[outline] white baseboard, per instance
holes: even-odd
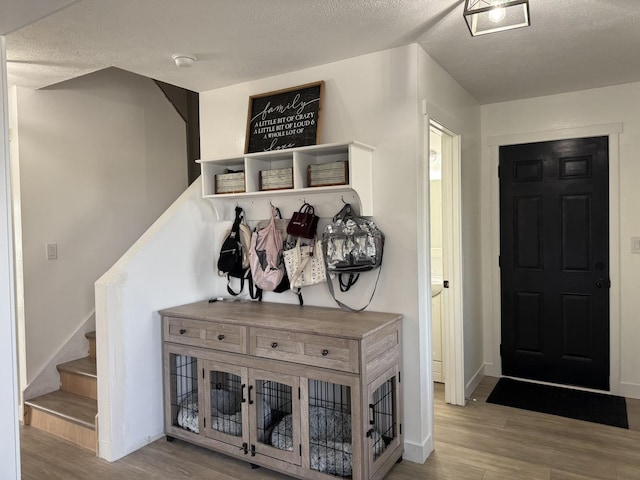
[[[470,398],[473,393],[485,375],[485,365],[482,365],[472,377],[465,387],[465,398]]]
[[[99,441],[99,458],[103,459],[109,462],[114,462],[125,456],[158,440],[165,437],[165,432],[161,432],[147,437],[142,440],[137,442],[121,455],[115,458],[111,447],[111,442],[107,439]]]
[[[415,443],[405,440],[404,445],[404,450],[403,459],[414,463],[423,464],[434,449],[433,440],[433,436],[429,435],[422,444]]]
[[[630,398],[640,399],[640,384],[620,382],[620,391],[619,395]]]
[[[164,432],[160,432],[155,434],[148,436],[135,443],[125,452],[125,456],[138,450],[139,449],[144,447],[166,436]]]
[[[484,372],[485,376],[489,376],[499,378],[502,376],[501,365],[492,363],[485,362],[484,367]]]
[[[109,462],[114,462],[112,461],[118,460],[113,458],[111,442],[107,439],[99,439],[98,446],[98,457]]]

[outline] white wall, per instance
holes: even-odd
[[[0,337],[2,344],[0,351],[0,419],[0,437],[2,438],[0,452],[0,478],[9,480],[20,478],[20,460],[18,420],[18,387],[15,316],[13,274],[13,256],[11,220],[11,207],[9,161],[8,107],[6,79],[5,37],[0,34],[0,253],[0,323]]]
[[[620,364],[619,372],[612,372],[612,383],[619,376],[619,385],[612,384],[611,389],[623,395],[640,398],[640,357],[637,353],[640,346],[640,323],[637,319],[640,308],[640,298],[635,290],[640,281],[640,255],[630,254],[630,236],[640,236],[640,218],[637,207],[640,203],[640,163],[637,158],[640,147],[640,83],[629,84],[482,106],[483,165],[482,190],[483,255],[486,259],[483,278],[485,306],[485,358],[488,366],[495,375],[501,371],[498,350],[500,335],[499,296],[496,300],[495,292],[499,292],[497,265],[494,256],[498,235],[497,175],[494,155],[487,144],[497,137],[516,137],[529,138],[534,141],[583,130],[607,130],[606,124],[623,123],[618,143],[611,146],[619,162],[619,176],[612,159],[611,167],[615,182],[619,182],[619,192],[611,192],[614,202],[619,202],[619,211],[612,212],[619,217],[619,231],[613,233],[620,238],[619,244],[611,245],[613,262],[619,256],[619,265],[611,264],[612,272],[619,271],[619,280],[612,277],[612,292],[619,292],[619,300],[612,294],[612,325],[619,321],[619,332],[613,331],[612,344],[619,344],[619,351],[612,351],[612,365]]]
[[[415,207],[416,185],[414,171],[416,163],[417,125],[416,115],[417,91],[415,70],[417,58],[417,47],[411,46],[360,57],[242,84],[200,93],[201,140],[202,159],[241,154],[244,150],[247,104],[250,95],[324,79],[326,84],[323,108],[322,143],[344,142],[356,140],[375,147],[373,175],[374,189],[374,218],[384,232],[389,235],[402,225],[403,231],[402,239],[385,245],[383,272],[378,287],[378,292],[384,292],[391,285],[399,285],[393,274],[394,265],[401,265],[406,271],[402,278],[415,278],[415,265],[403,253],[403,247],[415,252]],[[416,283],[408,280],[403,287],[393,291],[399,296],[376,294],[369,310],[401,311],[411,318],[416,294]],[[304,293],[305,303],[335,306],[325,286],[307,288]],[[280,199],[274,193],[273,203],[280,208],[286,218],[301,205],[298,200]],[[296,300],[292,295],[267,294],[267,301]],[[373,274],[359,282],[359,287],[370,287]],[[348,300],[357,305],[360,291]],[[266,219],[269,201],[265,199],[263,211]],[[315,197],[310,192],[305,198],[312,204]],[[225,291],[222,278],[217,284],[220,291]],[[221,224],[218,228],[221,237],[224,229]],[[258,208],[244,201],[254,210]],[[262,200],[253,200],[254,205]]]
[[[95,285],[97,342],[99,433],[99,456],[113,462],[163,435],[162,356],[161,323],[158,309],[202,300],[213,295],[214,261],[213,236],[214,212],[210,203],[202,198],[201,183],[198,178],[127,252]]]
[[[22,218],[22,251],[24,275],[24,301],[27,381],[31,383],[53,358],[55,354],[92,314],[94,309],[94,283],[126,250],[187,186],[186,145],[183,121],[155,84],[149,79],[117,69],[107,69],[44,89],[35,91],[19,88],[17,94],[19,153]],[[57,242],[58,260],[45,260],[45,243]]]
[[[430,405],[426,392],[430,390],[430,365],[431,351],[428,342],[428,317],[419,315],[418,297],[430,298],[428,278],[424,293],[419,291],[416,255],[424,260],[429,251],[417,252],[418,188],[422,186],[417,178],[418,167],[423,157],[421,99],[427,98],[449,114],[470,138],[478,138],[479,108],[459,86],[415,44],[273,77],[201,93],[200,110],[202,159],[241,154],[244,150],[247,102],[251,95],[321,80],[326,82],[321,143],[342,142],[356,140],[376,147],[373,172],[374,218],[387,237],[382,272],[376,293],[369,310],[403,313],[404,343],[403,379],[405,398],[405,459],[422,462],[432,449]],[[319,285],[304,292],[305,304],[335,306],[326,289]],[[357,305],[363,294],[372,284],[373,274],[363,276],[358,285],[359,289],[347,301]],[[279,199],[285,217],[299,207]],[[273,294],[264,299],[271,301],[289,301],[286,297]],[[224,282],[218,281],[215,286],[219,293],[224,293]],[[471,141],[465,144],[465,153],[474,146]],[[313,194],[308,194],[305,199],[313,204]],[[469,176],[466,181],[473,186],[473,177]],[[477,158],[470,155],[470,165]],[[474,202],[473,193],[468,202]]]

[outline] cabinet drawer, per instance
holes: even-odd
[[[165,341],[214,349],[228,352],[239,353],[246,353],[247,349],[246,342],[246,327],[224,323],[208,322],[170,317],[165,318]]]
[[[257,328],[250,328],[250,354],[255,356],[333,369],[355,373],[359,371],[358,341],[312,334],[304,334]]]

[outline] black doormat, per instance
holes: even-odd
[[[487,403],[492,403],[517,408],[555,415],[628,429],[626,401],[623,397],[569,389],[558,387],[518,381],[507,378],[501,378],[487,399]]]

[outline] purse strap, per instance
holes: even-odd
[[[333,286],[333,282],[329,274],[327,274],[327,282],[329,289],[331,295],[333,299],[342,309],[355,313],[361,312],[367,308],[371,302],[375,293],[377,287],[378,281],[380,277],[381,267],[379,267],[377,276],[373,290],[369,299],[365,306],[359,309],[355,309],[346,304],[342,302],[336,298]]]
[[[240,230],[239,226],[243,218],[243,209],[237,205],[235,208],[235,219],[230,231],[231,233],[238,243],[240,243]],[[233,296],[237,296],[241,293],[244,288],[245,277],[240,278],[240,287],[238,291],[234,291],[231,287],[231,277],[227,272],[227,290],[229,294]],[[245,272],[246,277],[247,272]]]
[[[342,208],[333,218],[333,222],[336,222],[338,220],[342,220],[344,221],[345,219],[353,216],[352,208],[350,204],[349,203],[345,203],[345,204]]]
[[[315,245],[316,242],[315,237],[311,249],[310,254],[302,258],[301,249],[301,239],[302,238],[298,237],[295,247],[293,249],[295,254],[296,262],[298,266],[290,279],[290,290],[295,294],[300,294],[301,288],[294,289],[293,285],[294,285],[296,280],[302,275],[304,269],[311,259],[314,253]]]
[[[245,282],[245,279],[248,279],[250,283],[251,281],[250,269],[248,268],[245,274],[241,279],[240,277],[240,287],[238,291],[234,291],[231,287],[231,277],[227,275],[227,290],[230,295],[234,296],[238,296],[243,291]]]
[[[302,213],[314,215],[315,213],[314,207],[308,203],[305,202],[301,207],[299,210],[299,213]]]
[[[360,273],[349,273],[347,281],[343,281],[343,274],[339,274],[338,276],[340,288],[341,293],[342,292],[347,292],[357,281],[359,279]]]

